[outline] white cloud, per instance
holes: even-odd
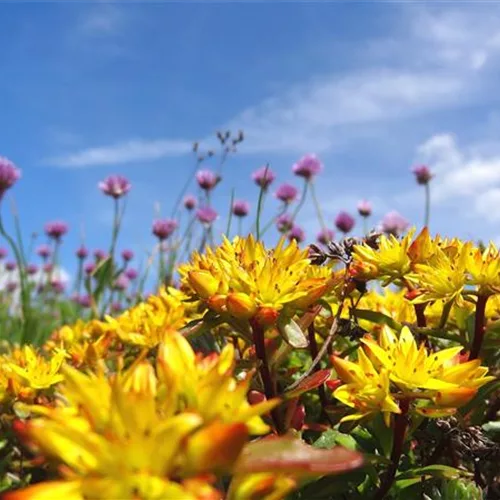
[[[108,36],[116,34],[123,26],[125,18],[122,10],[112,3],[100,3],[94,5],[86,11],[79,21],[78,29],[84,36]]]
[[[156,160],[161,158],[181,155],[190,151],[192,147],[192,143],[184,140],[172,140],[168,139],[152,140],[135,139],[129,141],[108,146],[99,147],[84,149],[78,152],[47,159],[44,164],[68,168],[75,168],[122,164],[135,162]]]

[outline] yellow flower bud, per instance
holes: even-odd
[[[188,277],[189,283],[196,292],[200,297],[206,299],[214,295],[217,291],[219,286],[219,282],[213,276],[210,272],[201,270],[199,271],[193,271],[189,272]]]
[[[257,308],[254,300],[246,294],[237,292],[239,293],[232,293],[228,295],[226,301],[227,311],[233,316],[239,319],[248,319],[254,316]]]

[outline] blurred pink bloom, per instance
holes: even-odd
[[[410,224],[405,218],[396,211],[391,211],[384,216],[381,224],[381,228],[384,233],[390,234],[395,236],[399,236],[407,230]]]
[[[201,222],[208,225],[212,223],[217,219],[218,215],[216,211],[212,208],[208,206],[206,207],[201,207],[197,210],[196,215],[197,219]]]
[[[96,249],[93,251],[93,255],[96,262],[99,262],[107,258],[107,252],[101,249]]]
[[[186,195],[183,201],[184,207],[188,210],[192,210],[196,207],[197,203],[196,197],[192,195]]]
[[[98,183],[98,187],[103,193],[116,199],[117,199],[125,195],[129,192],[131,188],[131,184],[125,177],[118,175],[111,175],[102,181]]]
[[[36,251],[37,255],[41,257],[44,261],[52,255],[52,251],[50,247],[45,244],[43,244],[38,247]]]
[[[84,270],[87,275],[91,275],[95,270],[96,269],[96,265],[94,263],[90,262],[84,266]]]
[[[26,271],[28,275],[33,275],[37,273],[39,269],[37,265],[35,264],[28,264],[26,267]]]
[[[266,190],[269,186],[275,179],[275,175],[268,166],[263,166],[255,171],[252,175],[252,178],[257,185],[263,189]]]
[[[42,268],[44,273],[48,274],[52,272],[54,268],[53,264],[51,263],[45,263]]]
[[[112,312],[117,313],[121,312],[123,309],[123,307],[121,303],[117,301],[116,301],[111,304],[111,308]]]
[[[312,179],[316,175],[320,173],[323,167],[321,162],[316,155],[312,154],[305,154],[292,168],[293,172],[298,176],[302,177],[308,180]]]
[[[4,157],[0,156],[0,200],[6,191],[11,188],[20,177],[21,174],[19,169],[15,166],[13,162],[8,159]]]
[[[355,224],[355,220],[349,213],[342,211],[337,216],[335,220],[335,224],[338,230],[346,234],[350,232],[353,228]]]
[[[209,191],[215,187],[220,180],[219,176],[210,170],[206,169],[204,170],[199,170],[196,174],[196,179],[200,187],[205,190]]]
[[[412,171],[415,175],[418,184],[423,185],[425,185],[429,183],[429,182],[434,176],[428,167],[424,165],[419,165],[421,166],[416,166],[412,168]]]
[[[7,256],[8,252],[6,248],[2,247],[0,247],[0,260],[2,260]]]
[[[124,249],[121,253],[122,259],[126,262],[128,262],[132,260],[134,256],[134,254],[132,250],[128,249]]]
[[[81,260],[83,260],[87,257],[89,253],[87,248],[83,245],[82,245],[77,249],[76,254],[77,258]]]
[[[290,241],[291,241],[295,240],[297,243],[301,243],[305,238],[305,233],[303,229],[300,226],[294,225],[290,231],[289,230],[288,237]]]
[[[130,283],[128,278],[123,274],[121,274],[115,281],[113,285],[113,288],[120,291],[125,291],[128,287]]]
[[[51,238],[57,241],[59,241],[63,235],[67,233],[68,229],[68,225],[62,221],[54,221],[46,224],[44,228],[46,234]]]
[[[90,308],[91,304],[91,297],[88,295],[87,294],[79,296],[78,301],[79,305],[84,308]]]
[[[128,268],[125,272],[125,276],[130,280],[132,281],[136,279],[138,275],[138,273],[136,269],[132,268]]]
[[[320,231],[317,235],[317,241],[321,244],[326,245],[334,239],[335,235],[334,231],[330,229],[326,228]]]
[[[286,204],[293,202],[296,198],[298,194],[298,189],[294,186],[290,184],[284,183],[278,187],[275,193],[276,198],[282,201]]]
[[[249,214],[250,206],[248,202],[243,200],[237,200],[233,202],[232,210],[233,214],[238,217],[243,217]]]
[[[6,290],[9,292],[14,292],[17,288],[18,284],[16,283],[18,282],[10,281],[6,283]]]
[[[175,231],[178,226],[177,220],[169,219],[158,219],[153,222],[152,229],[152,233],[161,241],[165,240]]]
[[[5,269],[8,271],[14,271],[17,267],[17,266],[16,262],[12,261],[7,261],[5,264]]]
[[[51,282],[51,286],[55,293],[59,294],[64,292],[65,288],[65,283],[58,279],[53,279]]]
[[[372,211],[372,206],[370,202],[366,200],[362,200],[358,203],[357,207],[358,213],[363,217],[368,217],[371,215]]]
[[[291,230],[293,226],[293,219],[291,215],[287,214],[281,214],[276,220],[276,226],[279,232],[284,233],[285,233]]]

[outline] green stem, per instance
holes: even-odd
[[[259,194],[258,202],[257,207],[257,211],[255,224],[256,232],[256,240],[259,241],[261,236],[260,225],[261,214],[263,206],[264,199],[266,191],[266,188],[262,184]],[[267,173],[269,168],[269,164],[267,164],[264,173],[264,179],[267,179]],[[265,180],[264,183],[265,185]]]
[[[310,183],[306,180],[304,184],[304,187],[299,202],[294,211],[292,214],[292,223],[294,223],[297,216],[305,202],[307,195],[308,187]]]
[[[485,310],[487,301],[490,296],[484,295],[479,295],[477,299],[475,318],[474,337],[472,343],[470,354],[470,360],[478,359],[484,338],[485,328]]]
[[[114,198],[114,208],[113,227],[112,238],[110,248],[110,257],[112,262],[114,262],[114,254],[118,235],[120,226],[120,223],[119,204],[118,198]]]
[[[199,166],[199,161],[197,157],[196,159],[194,169],[190,173],[183,186],[173,206],[171,214],[171,218],[173,218],[178,210],[179,206],[182,201],[182,199],[186,193],[192,180],[195,176]]]
[[[315,192],[315,188],[312,180],[307,184],[310,184],[311,194],[315,208],[318,220],[320,224],[320,226],[322,230],[326,230],[326,226],[320,205]]]
[[[425,189],[425,206],[424,225],[425,227],[429,227],[430,215],[430,183],[428,182],[424,185]]]
[[[235,189],[234,191],[234,187],[231,192],[230,206],[229,208],[228,221],[226,231],[226,237],[230,238],[230,234],[232,219],[233,213],[232,206],[233,208]]]
[[[264,227],[261,232],[262,237],[279,218],[280,217],[286,213],[288,206],[288,204],[284,204],[283,206],[276,216],[273,217]]]

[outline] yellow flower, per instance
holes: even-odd
[[[482,251],[478,248],[469,249],[466,263],[468,274],[467,284],[477,286],[479,295],[490,295],[500,293],[500,252],[492,242]]]
[[[399,406],[390,394],[388,370],[384,369],[377,371],[362,349],[358,349],[358,362],[356,363],[337,357],[333,357],[333,363],[338,376],[345,384],[335,390],[334,397],[349,407],[356,409],[356,413],[343,417],[342,421],[356,420],[375,413],[382,412],[385,420],[388,425],[391,413],[400,413]]]
[[[363,279],[372,279],[377,278],[382,280],[384,286],[392,282],[397,282],[403,279],[408,279],[412,278],[411,262],[408,251],[414,232],[412,229],[401,241],[392,235],[380,237],[379,248],[375,249],[366,244],[355,246],[353,256],[352,273],[356,278]]]

